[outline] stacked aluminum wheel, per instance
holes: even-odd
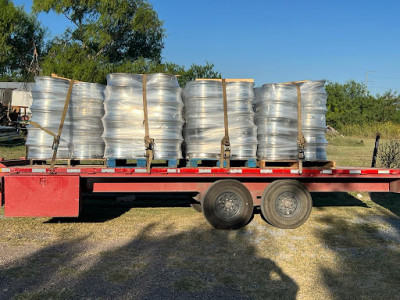
[[[108,158],[129,159],[145,158],[145,145],[144,140],[145,134],[143,104],[143,98],[142,75],[121,73],[107,74],[106,98],[104,103],[105,113],[103,120],[104,129],[103,138],[106,144],[104,157]],[[182,135],[183,118],[182,113],[183,104],[181,98],[181,91],[176,76],[165,74],[149,74],[147,78],[146,89],[148,113],[149,135],[155,140],[154,159],[182,159],[181,145],[183,140]]]
[[[188,159],[216,159],[220,157],[221,145],[221,141],[225,134],[224,123],[224,115],[222,83],[217,81],[200,80],[188,82],[183,93],[184,97],[186,126],[185,131],[186,155]],[[254,123],[254,115],[252,104],[254,98],[253,83],[247,82],[229,82],[226,87],[227,95],[228,123],[232,159],[246,159],[255,158],[257,146],[257,129]]]
[[[176,76],[167,74],[156,73],[147,76],[147,91],[148,113],[150,137],[154,139],[155,143],[154,154],[154,159],[181,159],[182,155],[181,146],[183,141],[182,128],[184,123],[183,114],[183,104],[181,94],[181,90]]]
[[[266,84],[262,86],[260,97],[256,103],[256,116],[255,120],[258,130],[258,144],[257,157],[261,160],[274,160],[297,159],[298,155],[297,144],[297,94],[295,86],[287,84]]]
[[[307,143],[305,149],[305,160],[310,161],[323,160],[327,160],[326,151],[327,142],[325,138],[326,124],[326,114],[327,110],[326,106],[327,98],[327,94],[324,87],[325,81],[321,80],[322,81],[309,81],[301,85],[302,113],[302,131]]]
[[[73,158],[79,159],[102,158],[104,154],[104,150],[105,144],[101,137],[103,131],[103,127],[101,119],[104,114],[104,85],[84,82],[79,82],[74,84],[73,88],[68,112],[70,125],[72,128],[72,136]]]
[[[33,102],[31,107],[32,115],[32,121],[37,123],[52,132],[57,134],[69,86],[69,81],[43,76],[39,76],[35,78],[35,86],[32,91]],[[37,159],[48,159],[52,157],[53,153],[52,146],[54,137],[42,130],[31,125],[28,128],[28,135],[26,143],[28,147],[28,158]],[[65,122],[57,154],[57,158],[70,158],[72,154],[72,145],[70,142],[71,129],[68,123]]]
[[[73,89],[62,132],[61,139],[57,153],[57,158],[75,158],[79,159],[90,158],[98,158],[103,156],[104,148],[104,144],[101,139],[102,128],[101,119],[103,112],[103,105],[104,97],[103,92],[104,86],[98,84],[86,83],[75,83]],[[34,78],[36,83],[32,93],[33,98],[32,111],[32,120],[53,133],[57,134],[61,120],[64,107],[69,86],[69,81],[45,76],[39,76]],[[28,147],[28,158],[37,159],[48,159],[52,157],[53,153],[52,147],[53,141],[53,137],[44,131],[31,125],[28,128],[28,136],[26,144]]]

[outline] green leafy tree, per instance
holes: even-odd
[[[33,0],[33,8],[34,12],[47,12],[52,11],[63,15],[71,21],[71,25],[62,36],[53,40],[49,50],[49,54],[45,58],[43,64],[43,74],[48,75],[53,72],[63,76],[84,80],[101,82],[100,78],[104,78],[104,74],[111,70],[127,64],[131,61],[144,59],[157,63],[161,63],[161,52],[164,46],[163,38],[165,33],[162,20],[160,21],[157,14],[146,0],[103,0],[99,1],[87,0]]]
[[[342,125],[362,123],[366,117],[365,112],[366,108],[370,105],[372,97],[364,85],[354,81],[350,81],[344,84],[334,83],[331,82],[326,85],[326,90],[328,95],[327,106],[328,110],[327,115],[327,123],[330,125],[339,129]]]
[[[36,46],[38,57],[42,55],[44,48],[44,39],[45,31],[38,22],[35,15],[26,13],[22,7],[16,6],[9,0],[0,0],[0,81],[31,81],[36,70],[36,62],[33,58],[34,49]]]
[[[51,46],[47,54],[41,62],[42,72],[43,75],[50,75],[54,73],[58,75],[83,81],[92,82],[105,83],[108,71],[111,66],[108,62],[106,57],[102,56],[99,56],[95,58],[91,58],[91,52],[87,49],[82,49],[80,45],[76,43],[67,43],[63,44],[54,43]]]
[[[221,73],[214,70],[214,64],[207,62],[203,65],[192,64],[189,68],[173,63],[169,62],[163,63],[158,63],[154,61],[150,61],[145,59],[138,59],[138,60],[126,63],[122,65],[116,66],[108,70],[110,72],[125,72],[142,74],[157,73],[167,73],[172,74],[179,75],[178,81],[182,87],[189,81],[198,78],[221,78]]]
[[[396,92],[388,91],[381,95],[377,95],[377,104],[373,110],[376,115],[376,122],[387,122],[400,123],[400,96]]]
[[[208,62],[204,65],[200,65],[192,64],[190,68],[179,73],[177,73],[181,75],[180,79],[180,83],[182,86],[187,82],[191,80],[193,80],[197,78],[221,78],[221,73],[217,71],[214,70],[214,66],[215,65]]]
[[[360,125],[381,122],[400,122],[400,98],[397,94],[390,91],[382,95],[372,96],[367,89],[365,85],[356,82],[352,80],[342,84],[334,82],[330,82],[325,86],[328,96],[327,105],[328,111],[326,116],[328,124],[340,130],[344,126],[352,124],[356,124]]]

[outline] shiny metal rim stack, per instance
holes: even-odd
[[[325,80],[321,80],[317,81],[308,81],[301,85],[302,105],[302,128],[303,134],[307,142],[305,150],[305,160],[311,161],[322,160],[326,160],[327,158],[326,151],[327,141],[325,137],[326,125],[326,114],[327,110],[326,106],[327,98],[327,94],[324,87],[325,83]]]
[[[221,141],[225,134],[224,123],[224,113],[222,93],[222,83],[217,81],[200,80],[188,82],[184,89],[183,96],[185,107],[185,133],[186,155],[188,159],[216,159],[220,157]],[[244,159],[255,158],[257,146],[257,131],[254,121],[254,115],[252,104],[254,98],[253,83],[245,82],[229,82],[227,85],[228,120],[229,134],[231,146],[231,154],[233,159]]]
[[[81,82],[79,83],[75,83],[73,88],[69,111],[71,117],[73,134],[72,144],[73,146],[73,157],[78,159],[101,158],[103,157],[105,144],[101,137],[103,130],[103,126],[101,120],[104,114],[104,85],[92,83]]]
[[[258,130],[258,143],[257,158],[263,160],[272,160],[295,159],[298,157],[297,142],[297,92],[295,86],[286,84],[263,84],[259,99],[255,104],[256,108],[256,116],[255,120]]]
[[[104,103],[105,113],[103,119],[104,131],[102,136],[106,144],[104,157],[109,158],[133,159],[145,157],[145,147],[144,140],[145,132],[143,123],[144,118],[143,109],[142,76],[137,74],[112,73],[107,75],[106,99]],[[181,145],[183,140],[182,133],[183,119],[182,114],[183,104],[181,98],[181,91],[176,76],[167,74],[158,73],[148,75],[146,88],[150,137],[155,140],[154,159],[182,159]]]
[[[35,79],[35,86],[32,92],[33,102],[31,107],[32,115],[32,120],[40,125],[57,134],[65,101],[69,86],[69,81],[45,76],[37,76]],[[28,147],[28,158],[41,159],[48,159],[52,157],[53,153],[52,147],[53,137],[45,132],[29,124],[28,129],[28,135],[26,143]],[[72,145],[67,137],[71,135],[71,128],[67,123],[66,125],[58,148],[57,157],[62,158],[70,158],[72,154]]]
[[[103,130],[101,122],[101,118],[103,114],[104,86],[99,84],[87,83],[75,83],[74,85],[70,102],[65,121],[61,137],[61,141],[57,153],[57,158],[75,158],[79,159],[90,158],[99,158],[103,156],[104,148],[104,144],[100,137]],[[69,86],[69,81],[61,79],[43,76],[39,76],[35,78],[36,84],[32,92],[33,97],[32,114],[32,120],[40,125],[57,134]],[[53,137],[45,132],[33,126],[28,126],[28,136],[26,144],[28,147],[28,157],[35,159],[48,159],[52,157],[53,153],[52,147],[53,141]]]

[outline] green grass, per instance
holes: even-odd
[[[380,133],[382,138],[386,139],[399,138],[400,136],[400,124],[396,124],[391,122],[384,122],[382,123],[376,123],[357,125],[359,124],[351,124],[343,126],[339,131],[342,134],[346,136],[352,136],[368,138],[375,138],[376,134]]]
[[[26,155],[26,147],[23,145],[16,146],[10,145],[8,146],[0,146],[0,158],[9,159],[17,159],[21,157],[25,157]]]
[[[337,136],[335,137],[328,137],[328,141],[327,154],[328,159],[336,161],[337,166],[349,166],[370,167],[371,165],[373,150],[374,149],[375,139],[367,138],[362,139],[355,137],[345,137]]]

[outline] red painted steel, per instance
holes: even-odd
[[[82,190],[86,192],[193,192],[204,193],[213,182],[224,179],[235,179],[243,183],[251,193],[255,205],[259,205],[262,193],[270,182],[281,179],[292,179],[300,181],[310,192],[340,192],[357,191],[380,192],[400,192],[400,169],[344,168],[331,169],[315,168],[304,168],[300,174],[299,169],[283,168],[178,168],[152,168],[150,174],[146,173],[146,168],[111,168],[92,166],[68,167],[56,167],[53,172],[46,166],[19,166],[26,161],[10,162],[0,162],[0,175],[3,179],[4,184],[0,190],[6,203],[5,216],[77,216],[79,212],[79,184],[82,180]]]
[[[4,204],[4,194],[3,190],[4,184],[4,180],[2,176],[0,179],[0,206],[3,206]]]
[[[96,188],[92,191],[97,192],[101,191],[104,192],[171,192],[181,192],[204,191],[213,182],[211,181],[208,183],[188,182],[175,184],[176,183],[145,183],[141,182],[121,183],[95,183]],[[352,191],[369,192],[390,192],[390,182],[304,182],[300,181],[310,192],[348,192]],[[242,182],[247,187],[246,188],[257,196],[261,196],[263,192],[269,183],[267,182]]]
[[[204,190],[212,183],[186,182],[125,182],[123,183],[119,182],[114,183],[93,183],[93,192],[200,192]]]
[[[79,213],[79,176],[42,175],[38,175],[34,176],[30,175],[25,176],[17,175],[9,175],[4,177],[5,209],[5,217],[18,217],[22,216],[35,217],[76,217]]]
[[[353,191],[364,192],[389,192],[389,182],[354,182],[348,181],[350,182],[319,182],[303,183],[307,190],[311,192],[349,192]]]

